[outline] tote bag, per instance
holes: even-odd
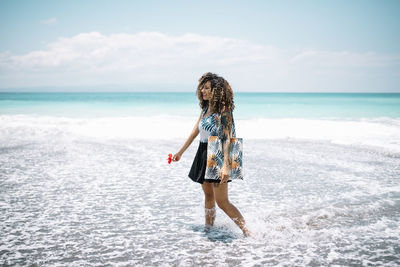
[[[208,136],[207,155],[207,162],[205,174],[205,179],[221,180],[221,176],[220,176],[224,160],[224,156],[221,137],[222,135],[222,128],[219,121],[218,136]],[[243,179],[243,168],[242,164],[243,158],[243,139],[236,137],[234,121],[232,116],[233,122],[231,132],[231,139],[229,154],[229,180],[239,179]]]

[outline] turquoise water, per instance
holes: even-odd
[[[197,116],[200,111],[197,97],[194,92],[184,93],[169,92],[167,93],[0,93],[0,114],[27,114],[80,117],[113,116],[139,116],[166,115]],[[235,93],[235,117],[240,119],[259,118],[371,118],[382,117],[395,118],[400,117],[400,93]]]

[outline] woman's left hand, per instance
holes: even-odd
[[[220,184],[223,183],[227,182],[229,178],[229,167],[225,165],[224,165],[221,170],[221,179]]]

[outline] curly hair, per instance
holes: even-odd
[[[209,104],[215,112],[222,113],[223,109],[233,111],[235,107],[233,97],[234,96],[232,88],[226,80],[216,74],[208,72],[201,76],[197,89],[197,96],[200,101],[199,105],[203,110]],[[211,84],[211,89],[210,96],[209,100],[203,100],[201,89],[209,80]]]

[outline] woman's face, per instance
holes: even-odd
[[[212,82],[208,81],[203,85],[203,89],[202,87],[201,92],[203,100],[209,100],[211,91],[211,83]]]

